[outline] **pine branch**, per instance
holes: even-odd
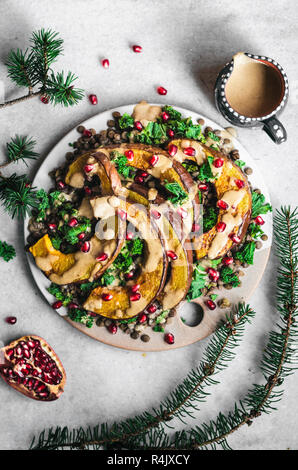
[[[0,257],[4,259],[4,261],[8,262],[11,260],[16,256],[16,252],[14,247],[4,241],[0,241]]]
[[[21,160],[27,165],[26,159],[36,159],[40,156],[39,153],[34,152],[34,148],[37,142],[31,137],[25,136],[20,136],[16,135],[8,144],[7,142],[7,157],[8,161],[0,165],[0,169],[7,166],[11,163]]]
[[[45,95],[43,102],[46,103],[49,101],[54,105],[59,104],[66,106],[71,106],[78,103],[83,97],[83,90],[74,88],[73,83],[77,78],[70,71],[64,80],[63,72],[55,74],[51,68],[63,51],[63,40],[57,36],[59,34],[51,30],[41,29],[32,33],[30,40],[31,45],[30,50],[23,51],[19,49],[10,52],[9,56],[6,63],[8,70],[8,77],[19,86],[28,88],[28,94],[19,98],[0,104],[0,109],[22,102],[37,96]],[[38,86],[38,90],[33,89]]]
[[[5,210],[12,218],[16,217],[20,219],[24,218],[27,214],[31,214],[32,209],[38,207],[38,199],[35,191],[28,182],[26,175],[16,175],[15,173],[8,177],[5,177],[0,174],[0,201]]]
[[[250,307],[240,304],[236,313],[232,313],[224,324],[217,329],[206,350],[201,363],[199,367],[191,371],[186,378],[159,407],[134,418],[126,420],[120,423],[115,423],[110,427],[106,424],[85,430],[81,428],[70,431],[66,428],[50,429],[47,434],[44,430],[40,435],[34,447],[34,439],[31,446],[34,449],[54,449],[71,447],[72,448],[101,448],[102,446],[115,447],[119,446],[129,448],[139,445],[143,440],[145,435],[153,429],[157,428],[156,433],[160,432],[160,425],[167,425],[174,416],[184,422],[184,416],[192,416],[192,412],[198,409],[198,404],[204,401],[208,395],[204,389],[208,386],[219,383],[212,377],[227,366],[235,356],[234,348],[238,346],[243,334],[245,324],[249,323],[254,314]]]

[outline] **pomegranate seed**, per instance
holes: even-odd
[[[184,219],[185,218],[189,215],[188,214],[187,210],[183,209],[185,208],[179,207],[181,208],[178,208],[177,212],[181,217],[182,218]]]
[[[222,261],[223,263],[223,264],[227,266],[233,263],[234,261],[233,257],[225,257],[225,259],[224,257]]]
[[[134,152],[131,150],[126,150],[124,153],[125,157],[126,155],[127,160],[131,162],[132,160],[133,162],[134,156]]]
[[[92,135],[91,131],[87,129],[86,128],[83,132],[83,136],[90,138]]]
[[[205,183],[201,183],[198,185],[198,189],[201,191],[207,191],[209,189],[209,185]]]
[[[147,318],[147,315],[143,313],[140,313],[138,317],[138,322],[142,324],[142,323],[146,322]]]
[[[47,104],[49,103],[49,100],[47,96],[43,95],[40,99],[42,103]]]
[[[257,225],[264,225],[265,222],[261,216],[260,215],[256,217],[255,220],[254,220]]]
[[[90,243],[89,241],[85,241],[85,242],[81,244],[80,249],[83,253],[86,253],[90,251]]]
[[[226,202],[222,200],[218,200],[217,205],[220,208],[224,210],[225,210],[229,207],[227,203]]]
[[[133,272],[135,271],[131,271],[125,274],[125,278],[128,280],[133,278],[135,273]]]
[[[120,209],[118,209],[117,212],[118,215],[122,221],[125,221],[127,218],[127,214],[124,210]]]
[[[141,53],[142,51],[142,46],[138,45],[133,45],[132,48],[135,53]]]
[[[35,344],[34,341],[28,341],[28,345],[30,349],[34,349],[35,348]]]
[[[56,310],[56,309],[60,309],[61,308],[63,304],[62,301],[59,300],[57,301],[52,304],[52,308]]]
[[[171,345],[172,344],[174,344],[175,340],[174,335],[172,333],[168,333],[164,335],[164,338],[165,342],[166,342]]]
[[[91,188],[90,188],[86,186],[85,185],[84,190],[86,195],[91,195],[92,191]]]
[[[151,209],[151,214],[154,218],[158,220],[161,216],[160,212],[156,211],[158,210],[153,209],[152,211]]]
[[[94,165],[90,164],[88,164],[84,166],[84,169],[85,173],[89,173],[94,169]]]
[[[134,233],[130,231],[129,230],[126,234],[126,240],[130,240],[129,241],[133,239],[134,237]]]
[[[170,128],[167,132],[169,137],[171,138],[174,137],[175,134],[173,130],[171,129]]]
[[[82,233],[78,234],[78,238],[79,240],[83,240],[84,239],[86,235],[85,232],[80,232]]]
[[[232,241],[237,244],[240,243],[241,240],[239,236],[238,236],[233,233],[232,232],[229,236]]]
[[[98,104],[98,100],[96,95],[95,94],[91,94],[90,96],[89,94],[89,100],[92,105],[96,105]]]
[[[137,174],[134,178],[134,180],[135,182],[140,184],[144,183],[144,178],[138,175]]]
[[[89,316],[93,317],[97,317],[97,314],[95,312],[89,311],[87,312]]]
[[[103,293],[101,297],[102,297],[102,300],[107,301],[111,301],[113,299],[113,295],[110,293]]]
[[[139,121],[135,121],[134,123],[134,127],[139,131],[141,131],[143,128],[143,126],[141,122]]]
[[[177,258],[177,256],[175,252],[171,250],[168,250],[166,253],[169,258],[173,260],[176,260]]]
[[[149,164],[154,167],[158,162],[159,160],[159,156],[157,155],[152,155],[150,159],[149,160]]]
[[[57,229],[57,225],[54,223],[49,223],[48,226],[49,229],[52,230],[56,230]]]
[[[106,69],[108,69],[110,64],[108,59],[103,59],[101,62],[102,66]]]
[[[113,323],[108,326],[108,330],[111,334],[115,334],[117,333],[117,329],[118,329],[116,324],[114,323]]]
[[[196,150],[192,147],[188,147],[183,149],[183,153],[188,156],[195,156],[196,154]]]
[[[79,305],[77,303],[71,302],[68,306],[69,309],[75,309],[79,308]]]
[[[24,357],[28,359],[29,359],[31,355],[29,351],[25,349],[24,352]]]
[[[137,301],[141,298],[141,294],[138,292],[136,292],[130,295],[130,301],[132,302]]]
[[[174,157],[176,154],[178,150],[178,147],[176,145],[172,144],[168,147],[168,152],[170,156]]]
[[[138,171],[138,173],[141,177],[146,178],[149,176],[149,173],[145,171]]]
[[[108,258],[108,254],[106,253],[102,253],[96,257],[96,261],[100,262],[104,261]]]
[[[237,179],[236,178],[235,183],[239,189],[243,188],[245,186],[245,182],[243,180]]]
[[[7,323],[12,325],[16,323],[17,322],[17,318],[14,316],[10,316],[6,318],[6,321]]]
[[[160,85],[157,89],[158,94],[161,95],[165,95],[167,94],[167,90],[163,87],[161,86]]]
[[[9,358],[13,356],[14,352],[14,350],[12,349],[8,349],[10,350],[6,351],[6,354]]]
[[[213,161],[213,165],[217,168],[219,168],[223,166],[224,162],[225,161],[221,158],[218,158]]]
[[[212,268],[209,268],[207,271],[210,279],[213,281],[217,281],[219,279],[220,273],[216,270]]]
[[[66,185],[65,184],[63,181],[59,181],[57,184],[58,188],[60,189],[64,189]]]
[[[78,220],[74,217],[70,219],[68,223],[68,226],[73,227],[77,226],[78,224]]]
[[[136,284],[131,287],[131,291],[132,293],[136,293],[139,289],[140,288],[140,284]]]
[[[192,232],[193,232],[195,233],[200,231],[201,227],[200,224],[193,223],[192,226],[192,230],[191,228]]]
[[[216,308],[216,304],[210,299],[205,302],[207,306],[210,310],[214,310]]]
[[[150,313],[155,313],[157,309],[156,305],[154,304],[152,304],[147,307],[147,311]]]
[[[222,222],[219,222],[216,226],[216,228],[218,232],[222,232],[224,231],[226,227],[226,223]]]
[[[163,112],[162,112],[161,116],[164,122],[165,120],[165,122],[168,121],[170,119],[170,115],[165,111]]]

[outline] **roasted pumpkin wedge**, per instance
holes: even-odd
[[[143,267],[140,274],[135,280],[129,281],[125,286],[107,287],[98,287],[93,290],[84,304],[84,308],[106,317],[117,319],[124,319],[133,317],[143,310],[154,301],[163,288],[166,277],[168,262],[165,250],[165,241],[162,234],[157,227],[149,212],[127,201],[125,201],[115,196],[95,198],[91,201],[95,217],[100,218],[117,213],[120,218],[124,219],[133,226],[135,227],[145,244],[145,259]]]
[[[193,238],[194,249],[197,257],[199,259],[207,255],[211,259],[222,257],[232,247],[233,243],[240,243],[246,232],[250,219],[252,202],[251,197],[251,193],[247,179],[239,167],[224,155],[219,152],[196,141],[185,139],[171,141],[171,144],[176,145],[178,150],[174,158],[181,163],[186,160],[191,160],[196,162],[200,166],[207,161],[207,157],[211,156],[213,160],[210,164],[212,172],[214,176],[214,184],[217,195],[219,211],[217,223],[211,230],[199,236]],[[188,149],[193,149],[192,153]]]

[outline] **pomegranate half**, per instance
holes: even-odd
[[[42,401],[53,401],[59,398],[64,390],[66,378],[66,373],[60,360],[54,351],[44,339],[37,336],[31,335],[20,338],[0,349],[0,375],[8,385],[30,398]]]

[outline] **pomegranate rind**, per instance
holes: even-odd
[[[47,402],[56,400],[63,394],[66,381],[66,373],[61,361],[51,346],[41,337],[34,335],[27,336],[24,336],[12,342],[5,347],[0,349],[0,356],[4,360],[0,364],[0,375],[6,383],[17,391],[30,398],[39,401]],[[62,377],[60,383],[56,385],[51,385],[47,383],[40,377],[34,378],[46,386],[49,391],[48,397],[40,398],[33,390],[29,390],[21,383],[15,383],[3,374],[6,368],[14,368],[17,364],[10,360],[8,353],[8,351],[16,347],[21,344],[21,342],[27,343],[29,341],[39,341],[43,350],[55,363]],[[34,369],[37,369],[35,365]]]

